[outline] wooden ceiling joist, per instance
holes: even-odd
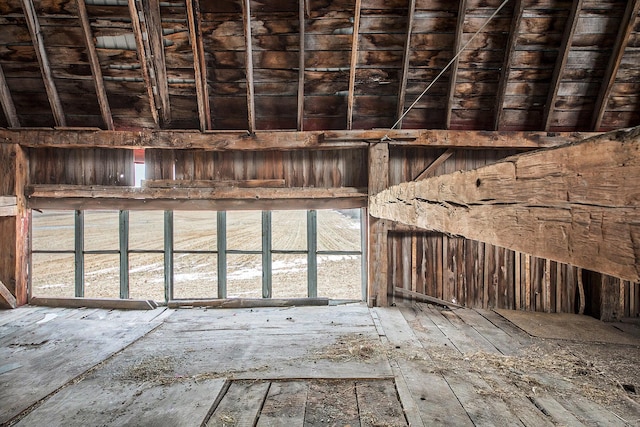
[[[298,79],[297,102],[297,130],[302,131],[304,127],[304,93],[305,71],[306,62],[305,61],[305,31],[306,21],[305,16],[306,0],[299,0],[299,64]]]
[[[22,6],[29,31],[39,65],[48,99],[56,125],[62,127],[66,127],[66,120],[64,112],[55,83],[46,51],[44,42],[38,19],[32,0],[22,0]]]
[[[250,0],[241,0],[242,7],[245,48],[245,63],[246,85],[247,99],[248,129],[251,134],[256,131],[255,122],[255,106],[253,60],[252,36],[251,25],[251,15]]]
[[[63,148],[122,148],[129,149],[150,148],[173,149],[201,149],[213,151],[228,151],[232,150],[245,151],[314,149],[320,150],[349,149],[367,146],[371,143],[377,143],[383,140],[391,145],[406,146],[451,147],[477,149],[518,149],[527,150],[546,147],[551,147],[579,141],[598,134],[572,132],[568,133],[526,132],[459,131],[447,130],[371,130],[333,131],[258,131],[251,135],[244,131],[210,132],[158,130],[132,131],[77,130],[59,129],[0,129],[0,142],[36,148],[52,147]]]
[[[149,50],[149,55],[151,62],[157,95],[159,99],[159,111],[160,125],[163,127],[171,122],[171,114],[167,72],[164,49],[163,32],[160,9],[160,0],[146,0],[142,2],[144,17],[144,25],[148,40]]]
[[[452,113],[459,63],[459,57],[456,57],[451,67],[447,98],[447,102],[445,122],[445,129],[449,129],[451,124]],[[456,27],[456,32],[454,40],[453,53],[455,55],[459,52],[462,46],[462,41],[467,4],[467,0],[459,0],[459,4]]]
[[[20,123],[10,91],[3,72],[2,66],[0,64],[0,104],[4,112],[6,119],[10,126],[15,128],[20,127]]]
[[[353,123],[353,113],[355,97],[355,85],[356,73],[358,58],[358,45],[360,22],[361,4],[361,0],[355,0],[354,13],[354,18],[352,39],[350,60],[349,81],[347,104],[347,129],[351,131]]]
[[[635,180],[627,177],[635,176],[640,165],[640,127],[626,131],[613,132],[575,144],[513,156],[489,166],[396,185],[370,198],[369,211],[372,216],[492,244],[524,253],[597,271],[630,281],[640,281],[640,188]]]
[[[396,115],[397,127],[399,130],[402,126],[402,122],[401,118],[404,112],[404,109],[406,97],[406,90],[410,65],[411,43],[411,39],[413,28],[413,23],[415,12],[415,6],[416,0],[410,0],[407,19],[407,29],[404,47],[402,67],[398,95],[397,108]]]
[[[560,85],[571,47],[578,20],[582,6],[583,0],[573,0],[571,11],[567,19],[557,59],[555,65],[543,113],[543,127],[547,132],[550,128],[552,123],[552,117],[555,106]]]
[[[524,10],[524,0],[516,0],[513,11],[513,14],[509,36],[505,50],[505,55],[504,62],[502,67],[495,107],[494,122],[494,129],[499,131],[502,122],[507,85],[514,55],[518,37],[520,25]]]
[[[95,87],[99,106],[104,124],[107,130],[114,130],[114,124],[101,69],[97,53],[86,7],[85,0],[77,0],[78,14],[86,47]]]
[[[604,115],[612,88],[614,83],[632,31],[634,27],[640,8],[640,0],[629,0],[613,47],[613,53],[611,56],[601,84],[593,113],[591,128],[597,131],[601,126]]]
[[[186,0],[186,7],[190,42],[193,54],[194,70],[198,110],[200,130],[204,131],[212,128],[210,106],[207,79],[207,67],[205,57],[201,25],[199,0]]]

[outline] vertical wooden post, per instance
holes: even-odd
[[[307,294],[308,298],[317,298],[317,210],[307,210],[307,283],[308,287]]]
[[[272,298],[272,244],[271,221],[271,211],[262,211],[262,298]]]
[[[174,260],[173,225],[173,211],[164,211],[164,269],[165,291],[165,302],[173,300],[174,270]]]
[[[226,298],[227,292],[226,270],[227,266],[226,239],[226,212],[218,211],[217,214],[217,245],[218,259],[217,264],[218,286],[218,298],[222,299]]]
[[[120,299],[129,299],[129,210],[121,210],[119,213],[119,237],[120,259]]]
[[[16,206],[15,215],[5,216],[0,216],[0,268],[0,281],[6,289],[15,299],[15,305],[12,298],[10,304],[0,297],[0,307],[7,307],[23,305],[28,302],[28,237],[30,214],[26,207],[26,201],[24,195],[24,188],[27,182],[27,174],[28,168],[26,155],[23,149],[18,145],[0,144],[0,196],[16,196]]]
[[[388,229],[385,221],[369,216],[369,244],[368,248],[369,260],[369,306],[388,306],[389,285],[387,276],[388,270]],[[370,197],[385,189],[389,186],[389,145],[385,143],[378,143],[370,146],[369,151],[368,176],[368,187]]]
[[[75,253],[75,297],[84,297],[84,211],[78,210],[75,213],[75,218],[74,225],[75,229],[74,233],[75,239],[74,249]]]

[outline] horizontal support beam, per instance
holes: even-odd
[[[311,209],[338,208],[342,209],[364,207],[367,203],[367,190],[349,187],[339,188],[202,188],[146,188],[99,186],[49,185],[34,185],[27,188],[27,204],[28,208],[51,209],[89,209],[176,210],[226,210]]]
[[[70,297],[66,298],[50,297],[33,297],[30,301],[30,305],[65,308],[78,308],[82,307],[91,308],[109,309],[152,310],[157,308],[157,304],[151,300],[114,299],[110,298],[80,298]]]
[[[142,180],[141,184],[143,188],[278,188],[285,187],[285,179],[252,179],[250,180]]]
[[[625,131],[614,132],[576,144],[512,156],[500,162],[474,170],[443,175],[416,182],[403,183],[378,193],[370,199],[370,215],[377,217],[488,243],[540,257],[594,270],[627,280],[640,281],[640,127]]]
[[[391,145],[470,148],[475,149],[491,148],[502,149],[532,149],[556,146],[585,139],[600,133],[576,133],[516,132],[432,130],[310,131],[258,131],[251,135],[246,132],[230,131],[211,132],[156,130],[126,131],[108,131],[89,129],[50,129],[0,129],[0,143],[14,143],[26,147],[91,148],[117,148],[132,149],[149,148],[172,149],[202,149],[212,151],[238,150],[243,151],[317,149],[349,149],[366,146],[368,143],[387,142]]]
[[[167,303],[169,308],[192,307],[230,308],[248,308],[271,307],[315,306],[325,306],[329,305],[329,298],[284,298],[286,299],[270,298],[255,299],[245,298],[230,298],[228,299],[212,299],[190,300],[172,300]]]

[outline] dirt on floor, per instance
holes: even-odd
[[[175,211],[174,219],[174,299],[217,298],[217,251],[216,212]],[[74,251],[74,211],[51,211],[43,213],[33,212],[33,251],[32,292],[33,296],[74,297],[74,269],[75,261],[73,253],[37,253],[38,250]],[[160,211],[131,211],[129,215],[129,298],[164,300],[164,213]],[[84,262],[85,298],[118,298],[120,293],[119,216],[118,211],[84,211]],[[261,211],[238,211],[227,213],[227,297],[258,298],[262,297],[262,254],[239,254],[232,251],[260,251],[262,246]],[[361,299],[361,256],[349,254],[318,254],[318,296],[340,299]],[[359,209],[346,211],[318,210],[318,251],[360,251],[360,228]],[[272,298],[307,297],[307,255],[303,253],[273,253],[272,258]],[[307,247],[307,211],[277,211],[272,214],[272,249],[276,251],[305,251]],[[99,254],[93,251],[111,251]]]

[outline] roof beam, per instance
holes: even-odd
[[[171,118],[170,103],[168,85],[168,80],[166,66],[160,8],[160,0],[146,0],[142,2],[145,21],[144,22],[148,38],[148,42],[150,50],[147,59],[150,56],[154,74],[159,106],[160,125],[164,126],[171,122]]]
[[[136,4],[136,0],[129,0],[128,2],[129,10],[131,18],[132,28],[136,42],[137,52],[140,63],[149,101],[151,114],[154,121],[158,127],[160,124],[158,110],[154,93],[154,79],[152,80],[149,60],[147,55],[148,49],[145,45],[145,40],[141,26],[139,12]]]
[[[11,127],[20,127],[20,124],[12,97],[1,66],[0,64],[0,104],[1,104],[7,121]]]
[[[243,19],[244,24],[245,50],[246,87],[247,95],[248,127],[249,132],[251,133],[255,132],[255,103],[254,88],[253,65],[252,37],[251,26],[251,17],[250,0],[241,0]]]
[[[598,135],[594,133],[562,132],[550,135],[545,132],[501,132],[479,131],[423,130],[316,131],[258,131],[251,135],[244,131],[213,132],[160,130],[126,131],[39,129],[0,129],[0,143],[17,144],[25,147],[90,148],[117,148],[134,149],[147,148],[170,149],[202,149],[212,151],[227,151],[231,150],[248,151],[314,149],[319,150],[353,149],[384,141],[397,146],[451,147],[475,149],[518,149],[527,150],[560,145],[580,141],[587,137]]]
[[[302,132],[304,124],[304,93],[305,71],[305,24],[306,26],[305,14],[306,0],[299,0],[299,68],[298,81],[297,104],[297,130]]]
[[[190,42],[192,49],[194,60],[194,67],[196,91],[199,118],[200,130],[204,131],[212,128],[210,106],[207,80],[207,68],[205,58],[202,34],[200,14],[199,0],[187,0],[186,5]]]
[[[406,89],[410,64],[411,40],[412,31],[415,12],[415,6],[416,0],[410,0],[407,21],[407,29],[404,48],[403,61],[398,95],[396,119],[398,122],[398,128],[402,128],[402,122],[401,118],[404,112],[404,109],[406,97]]]
[[[351,50],[349,82],[347,104],[347,129],[351,130],[353,121],[353,113],[355,94],[355,83],[358,55],[358,44],[360,20],[361,4],[361,0],[355,0],[354,15],[354,19]]]
[[[548,131],[551,126],[552,113],[554,109],[561,80],[571,47],[572,41],[575,31],[582,6],[583,0],[573,0],[572,7],[566,25],[555,66],[550,84],[546,102],[543,113],[543,124],[544,130]]]
[[[495,130],[499,130],[503,119],[504,103],[508,81],[516,46],[521,21],[524,9],[524,0],[516,0],[513,11],[513,14],[509,36],[505,50],[505,56],[500,78],[497,97],[495,114],[494,127]]]
[[[640,9],[640,0],[629,0],[627,5],[613,49],[613,53],[609,61],[597,98],[592,119],[591,128],[597,130],[601,127],[602,121],[608,102],[609,97],[618,72],[619,67],[635,23],[636,18]]]
[[[47,95],[52,111],[56,125],[62,127],[66,127],[66,120],[63,109],[54,80],[47,54],[45,49],[44,42],[36,12],[32,0],[22,0],[22,6],[25,16],[32,41],[39,64]]]
[[[105,87],[102,73],[97,53],[86,7],[85,0],[77,0],[78,14],[83,34],[96,91],[98,102],[105,127],[109,130],[114,130],[114,125]]]
[[[451,66],[446,110],[445,125],[445,129],[449,129],[451,124],[452,112],[455,90],[457,79],[457,74],[459,63],[459,57],[457,57]],[[456,29],[456,33],[454,41],[453,54],[455,55],[460,51],[462,44],[463,31],[467,5],[467,0],[459,0],[459,5]]]
[[[393,186],[370,198],[369,211],[372,216],[467,238],[608,274],[625,280],[640,281],[640,202],[637,181],[628,179],[640,165],[640,127],[626,131],[614,132],[574,144],[516,155],[491,165],[474,170],[459,172]]]

